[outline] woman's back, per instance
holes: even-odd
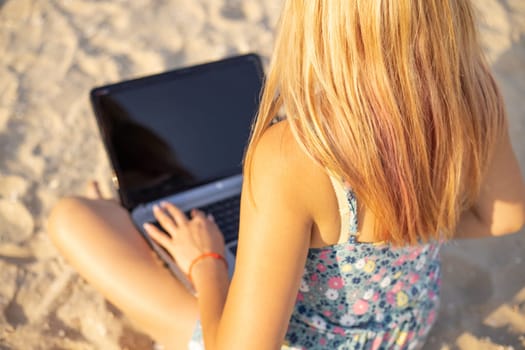
[[[502,98],[489,71],[478,41],[471,4],[466,0],[340,1],[313,0],[308,2],[289,0],[285,2],[279,34],[254,131],[246,157],[246,173],[249,178],[253,150],[281,106],[285,111],[294,137],[307,154],[323,167],[341,176],[352,185],[358,197],[376,217],[374,237],[399,245],[453,236],[461,212],[474,204],[495,148],[505,126],[505,115]]]
[[[246,155],[237,269],[230,288],[232,297],[243,304],[226,303],[225,317],[229,325],[242,318],[239,310],[249,308],[258,318],[258,333],[241,334],[243,344],[262,343],[274,349],[282,344],[272,341],[284,338],[289,347],[304,349],[330,348],[353,349],[420,349],[436,315],[440,274],[439,253],[441,241],[455,237],[458,228],[462,234],[507,233],[523,225],[525,190],[508,140],[503,102],[485,61],[477,39],[472,9],[468,1],[454,0],[378,0],[362,1],[286,0],[277,40],[254,129]],[[354,220],[347,233],[340,230],[336,198],[328,174],[334,174],[352,188],[349,196],[350,217]],[[512,224],[495,231],[494,223],[513,216]],[[272,121],[282,108],[288,120],[272,126]],[[501,169],[509,169],[512,180],[503,183]],[[517,195],[501,199],[512,193],[512,184],[520,188]],[[498,208],[504,208],[512,215],[502,215]]]
[[[331,349],[343,348],[356,349],[415,349],[423,345],[427,334],[435,319],[439,302],[440,267],[439,256],[440,246],[439,242],[408,247],[395,247],[380,242],[370,243],[358,241],[358,221],[356,197],[352,190],[344,187],[341,181],[331,178],[337,196],[341,217],[341,236],[348,236],[348,241],[317,248],[310,247],[295,306],[289,324],[284,348]]]

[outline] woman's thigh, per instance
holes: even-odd
[[[71,265],[90,283],[96,288],[111,302],[124,312],[137,326],[170,349],[184,349],[190,338],[198,315],[197,301],[171,273],[163,267],[132,223],[128,213],[114,201],[107,200],[70,197],[61,200],[52,211],[49,221],[49,233],[57,248]]]

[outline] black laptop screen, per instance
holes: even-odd
[[[257,110],[262,81],[260,62],[254,55],[185,69],[96,89],[91,94],[103,136],[119,181],[121,196],[131,206],[164,192],[181,190],[225,176],[240,173],[243,153],[248,139],[251,123]]]

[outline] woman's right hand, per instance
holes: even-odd
[[[204,254],[209,253],[217,253],[224,257],[225,249],[224,238],[220,230],[211,216],[207,216],[201,211],[195,209],[191,211],[191,218],[188,219],[181,210],[171,203],[164,202],[159,206],[155,206],[153,212],[155,217],[162,227],[165,232],[151,224],[145,224],[144,228],[151,238],[169,252],[176,262],[179,267],[185,274],[189,274],[189,269],[192,263],[198,258]]]

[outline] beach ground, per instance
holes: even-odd
[[[273,32],[282,0],[168,0],[164,1],[126,0],[101,1],[93,0],[0,0],[0,311],[0,349],[83,349],[153,349],[152,341],[132,327],[125,317],[79,277],[59,256],[46,235],[46,221],[53,204],[64,195],[82,193],[89,179],[98,180],[105,191],[111,190],[111,172],[88,101],[88,91],[95,86],[246,52],[259,52],[267,63],[272,48]],[[425,349],[436,350],[472,350],[525,349],[525,236],[522,232],[506,238],[451,242],[445,247],[443,257],[442,311]],[[521,165],[525,169],[525,0],[483,0],[475,1],[480,13],[480,28],[484,49],[506,100],[512,140]]]

